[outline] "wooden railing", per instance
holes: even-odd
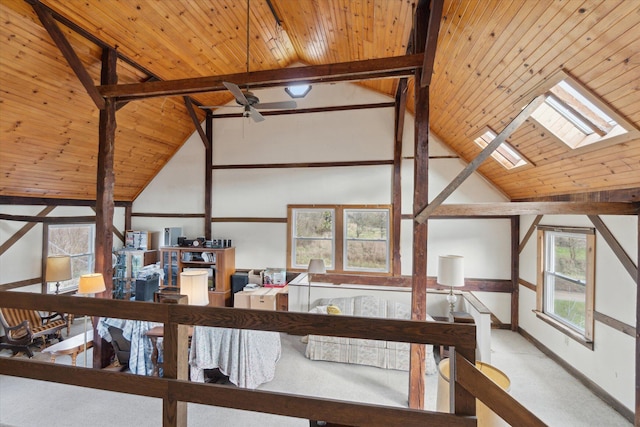
[[[545,425],[498,387],[489,385],[490,380],[478,380],[474,363],[476,342],[474,325],[443,322],[426,322],[255,310],[207,307],[47,295],[17,292],[0,292],[0,305],[7,307],[24,308],[136,320],[144,320],[164,323],[164,378],[148,377],[95,369],[90,369],[15,358],[0,358],[0,374],[54,382],[163,399],[163,426],[187,426],[187,402],[260,412],[345,425],[387,426],[391,425],[414,426],[434,425],[443,426],[476,426],[475,399],[471,392],[485,402],[485,389],[491,390],[488,406],[513,425]],[[458,372],[451,381],[455,398],[455,414],[350,402],[284,393],[245,389],[187,381],[187,325],[197,325],[285,332],[295,335],[313,334],[428,344],[441,344],[455,347]]]

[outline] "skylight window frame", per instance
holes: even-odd
[[[533,166],[533,163],[508,142],[504,140],[496,150],[490,156],[504,168],[509,171],[516,170],[516,169],[520,170],[525,167],[529,166]],[[479,148],[484,149],[498,134],[488,126],[485,126],[481,131],[472,136],[472,140]],[[488,141],[485,137],[488,133],[491,137]],[[477,140],[483,140],[482,144]],[[515,156],[519,159],[518,161]]]
[[[529,120],[546,130],[551,138],[571,150],[572,154],[577,154],[607,147],[635,139],[640,138],[640,130],[610,107],[585,86],[563,70],[559,70],[545,82],[524,96],[522,100],[543,94],[560,99],[564,106],[575,112],[576,108],[563,101],[555,87],[564,80],[575,91],[595,107],[615,122],[615,126],[598,120],[599,114],[588,106],[582,107],[592,111],[596,117],[587,118],[586,122],[594,132],[587,135],[566,117],[562,115],[546,102],[531,114]],[[553,110],[564,121],[565,129],[549,117],[540,117],[539,110],[545,108]],[[566,126],[574,126],[573,136],[567,137]],[[547,118],[546,123],[542,118]]]

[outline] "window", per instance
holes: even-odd
[[[592,229],[561,228],[542,226],[538,228],[538,239],[540,247],[538,284],[537,288],[538,296],[537,310],[546,320],[580,340],[588,343],[593,340],[593,334],[595,235]]]
[[[335,219],[335,209],[293,209],[293,225],[291,259],[291,267],[296,268],[307,268],[310,259],[315,258],[323,259],[327,269],[333,268],[334,264],[335,242],[335,233],[334,229]]]
[[[389,272],[389,243],[388,239],[389,221],[389,209],[374,210],[368,209],[345,209],[344,233],[345,239],[343,258],[345,262],[344,269],[351,271],[368,271]]]
[[[619,142],[623,139],[630,139],[637,136],[640,132],[632,125],[612,110],[586,88],[565,73],[561,72],[556,77],[550,80],[557,82],[545,91],[546,97],[545,102],[531,114],[532,118],[562,142],[572,149],[576,149],[609,140],[613,143]]]
[[[306,269],[311,258],[322,258],[328,270],[340,272],[359,272],[390,273],[390,206],[364,207],[354,206],[328,205],[326,206],[288,206],[288,230],[290,238],[288,244],[288,269]]]
[[[526,165],[527,163],[519,152],[509,144],[506,142],[502,142],[496,150],[492,152],[491,156],[503,166],[507,169],[511,169]],[[474,142],[483,149],[492,141],[497,137],[496,133],[492,130],[488,128],[481,135],[474,139]]]
[[[54,255],[67,255],[71,257],[72,275],[72,280],[61,282],[60,287],[60,293],[77,288],[80,275],[94,272],[94,260],[95,224],[63,224],[55,225],[51,224],[45,227],[45,236],[47,236],[47,256]],[[47,293],[55,293],[55,283],[47,283]]]

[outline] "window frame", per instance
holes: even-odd
[[[518,150],[505,140],[491,154],[492,159],[495,161],[508,171],[516,170],[521,170],[525,168],[534,166],[535,165]],[[481,131],[473,135],[471,139],[473,140],[474,144],[482,150],[488,145],[497,137],[498,133],[488,126],[485,126]],[[520,158],[515,164],[511,159],[512,154],[508,152],[510,151]],[[492,137],[490,141],[486,141],[485,134],[490,134]]]
[[[547,226],[537,226],[538,245],[536,299],[536,316],[542,320],[588,348],[593,349],[594,331],[595,287],[595,230],[591,228]],[[586,242],[585,301],[585,324],[583,332],[568,321],[553,313],[547,312],[546,305],[549,293],[547,279],[550,274],[558,275],[546,266],[550,263],[550,236],[558,236],[570,234],[585,236]]]
[[[343,259],[343,268],[345,272],[355,272],[359,273],[363,272],[370,273],[388,273],[390,270],[391,256],[389,235],[391,228],[391,210],[386,208],[379,208],[375,209],[371,208],[359,208],[345,207],[343,210],[344,221],[343,222],[343,251],[342,255]],[[368,212],[386,212],[386,230],[387,237],[384,239],[371,239],[349,238],[348,235],[348,212]],[[352,267],[348,266],[348,241],[384,241],[386,254],[385,267],[382,269],[370,269],[359,267]]]
[[[392,252],[393,247],[392,209],[391,205],[349,205],[327,204],[323,205],[287,205],[287,271],[302,272],[306,271],[307,266],[294,265],[295,253],[294,231],[295,212],[302,210],[334,210],[334,222],[333,226],[334,236],[332,248],[333,267],[327,267],[327,272],[345,274],[361,274],[389,276],[393,274]],[[385,210],[388,212],[387,237],[387,266],[386,271],[367,269],[351,269],[345,268],[346,264],[346,253],[345,212],[350,210],[369,210],[376,211]]]
[[[49,255],[69,255],[71,259],[72,273],[72,279],[61,282],[60,291],[61,294],[77,291],[80,275],[88,273],[92,273],[95,269],[95,245],[96,227],[95,223],[89,222],[79,222],[77,223],[45,223],[43,227],[43,241],[42,250],[43,254],[42,261],[42,293],[47,294],[51,294],[55,293],[55,283],[46,281],[46,261]],[[90,252],[86,253],[69,254],[60,252],[50,252],[50,235],[51,229],[61,228],[82,227],[88,227],[90,228],[90,235],[88,239],[90,247]],[[89,271],[76,271],[74,260],[83,257],[88,257],[87,263]]]
[[[564,81],[576,92],[599,110],[615,121],[616,125],[609,129],[601,129],[597,126],[592,127],[593,132],[587,135],[578,126],[546,101],[529,116],[529,120],[547,131],[551,138],[559,143],[562,147],[567,148],[574,154],[603,148],[640,137],[640,130],[610,107],[587,87],[563,70],[559,70],[544,83],[531,92],[535,96],[545,94],[547,98],[551,97],[563,104],[566,109],[582,118],[586,118],[586,123],[593,124],[594,122],[579,113],[578,109],[563,100],[558,91],[564,91],[564,89],[558,89],[557,85]],[[541,121],[538,112],[540,108],[553,110],[565,121],[565,125],[573,126],[576,131],[584,136],[578,139],[574,138],[568,141],[563,139],[562,135],[558,134],[562,132],[559,126],[549,126]],[[581,104],[582,108],[592,110],[585,104]]]

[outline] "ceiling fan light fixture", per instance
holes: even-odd
[[[285,88],[285,92],[292,98],[304,98],[308,94],[312,87],[311,85],[307,84],[299,84],[295,85],[290,85]]]

